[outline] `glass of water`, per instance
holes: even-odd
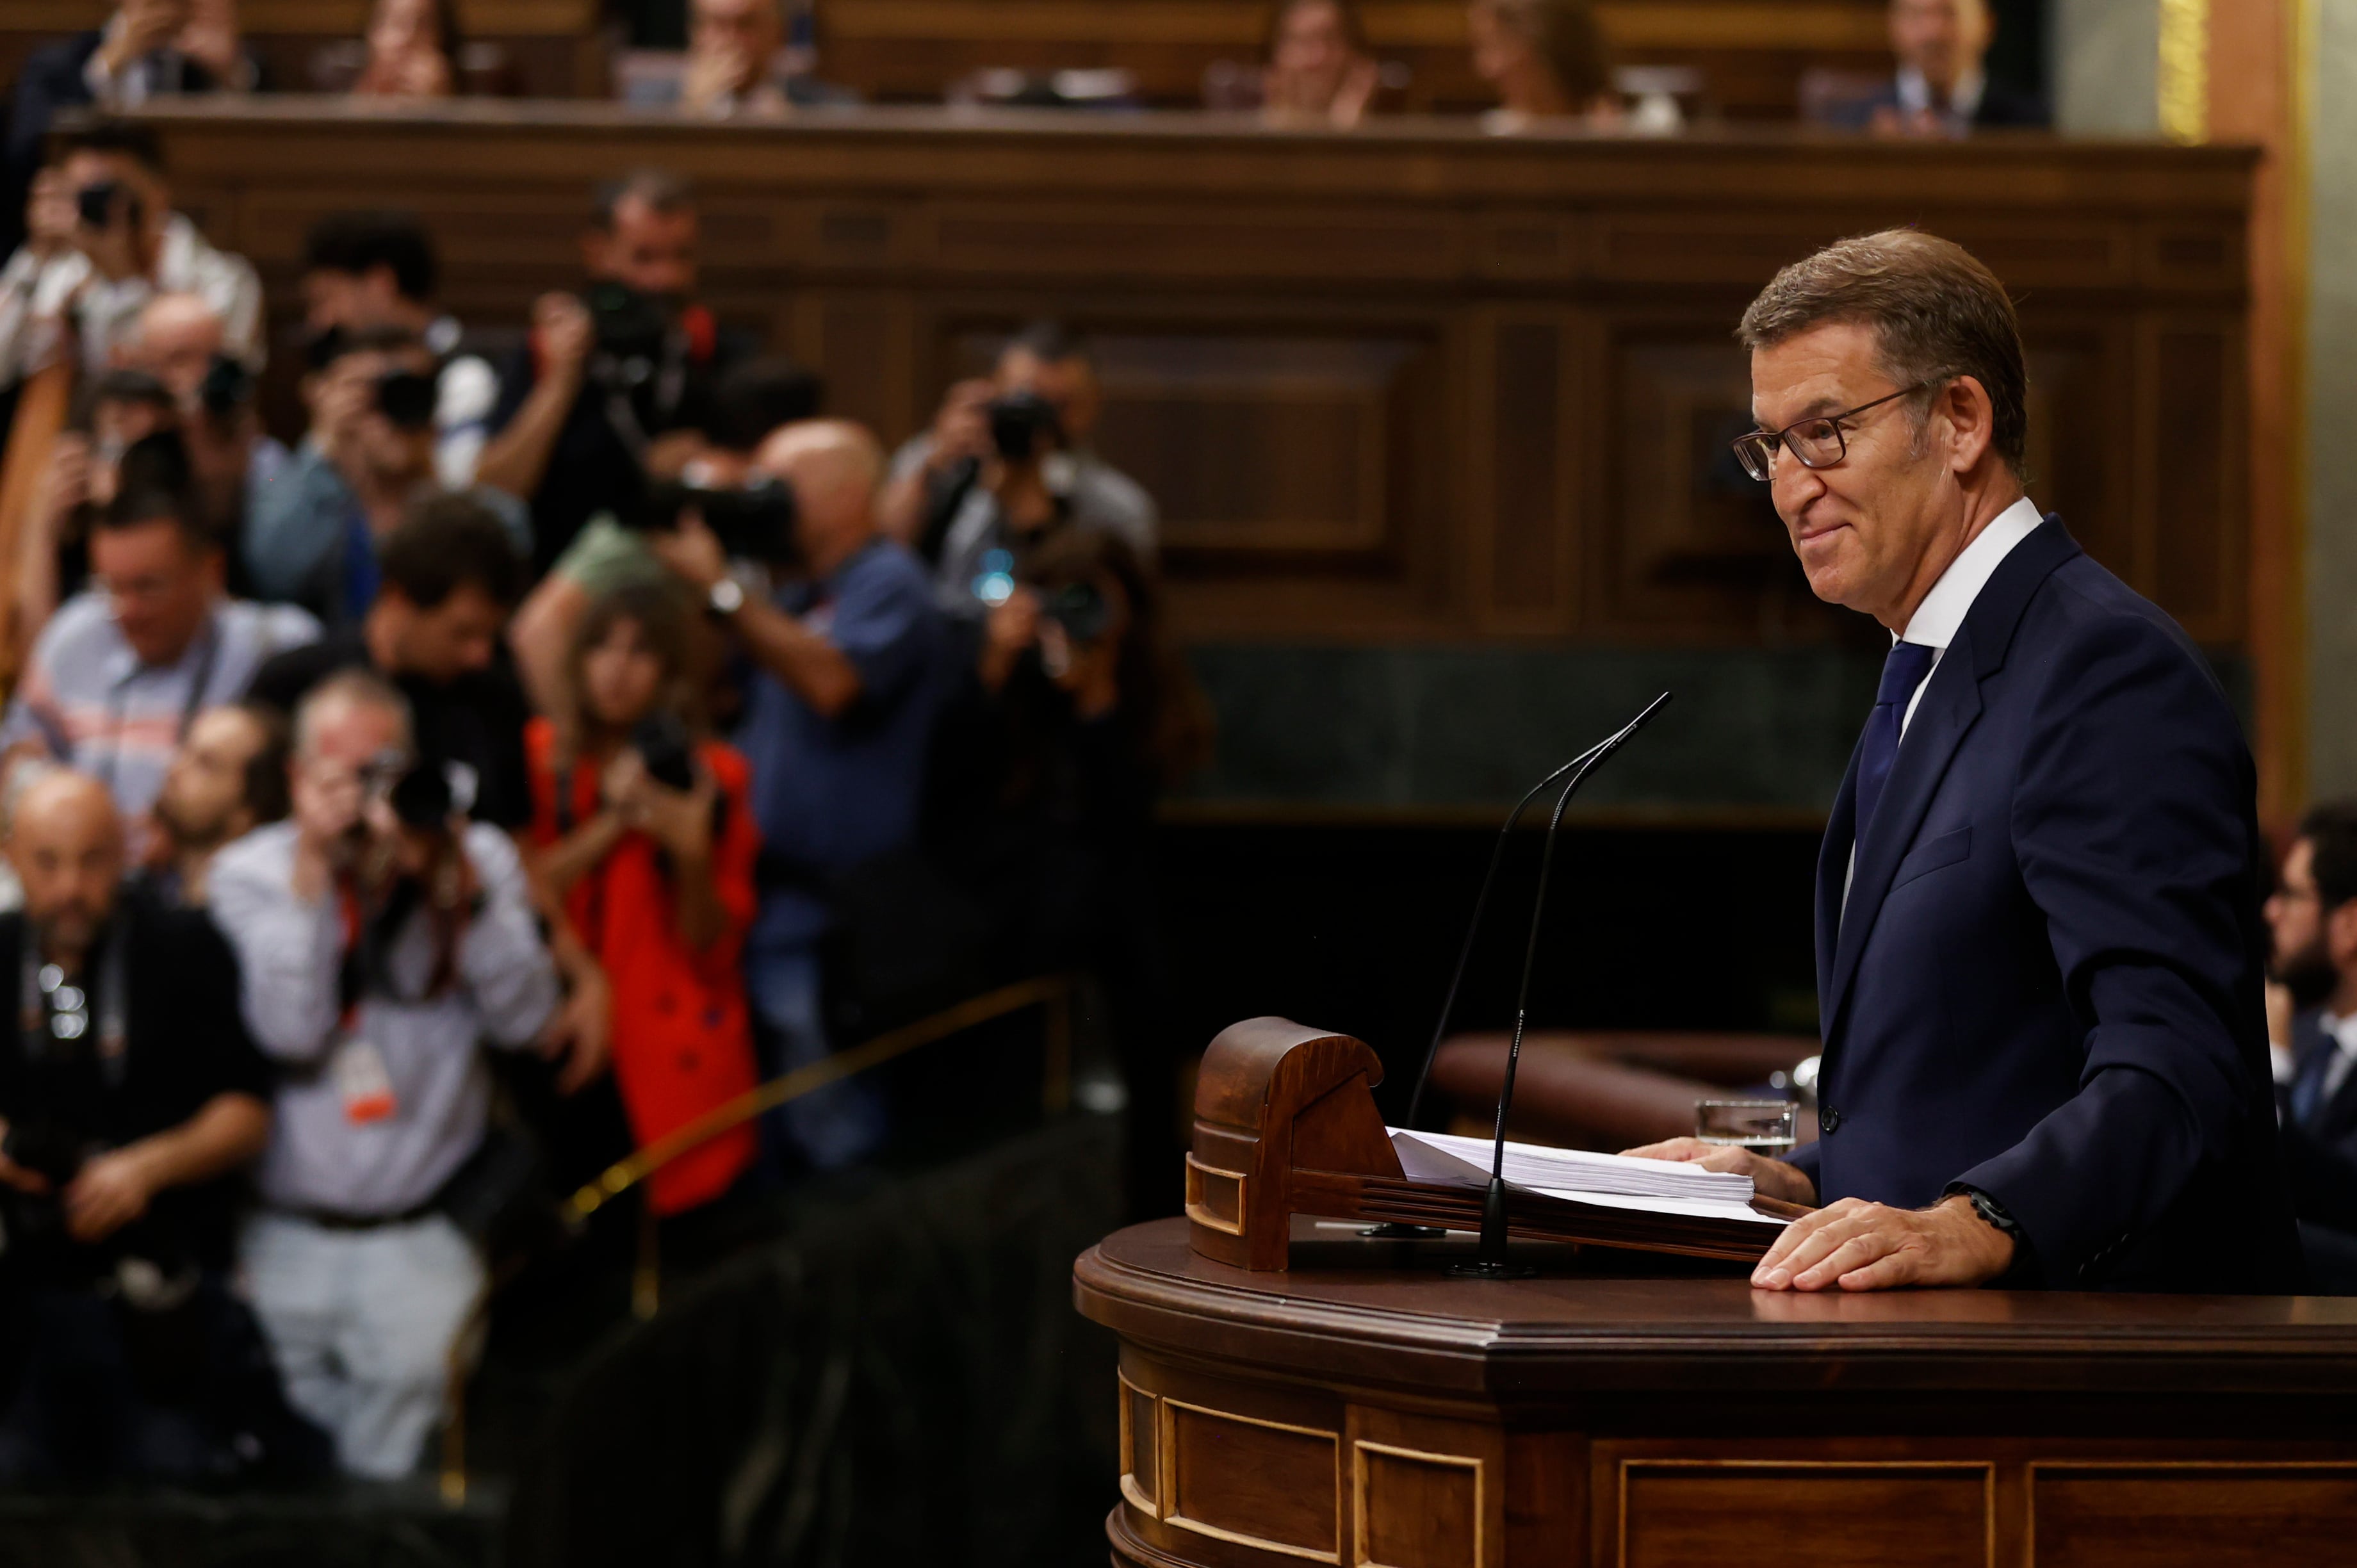
[[[1768,1157],[1780,1157],[1793,1149],[1796,1136],[1795,1104],[1785,1100],[1702,1100],[1695,1102],[1696,1136],[1706,1144],[1741,1147]]]

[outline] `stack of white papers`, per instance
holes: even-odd
[[[1507,1142],[1502,1174],[1507,1182],[1553,1196],[1601,1206],[1710,1218],[1735,1218],[1781,1226],[1785,1221],[1750,1209],[1755,1186],[1748,1175],[1707,1171],[1694,1165]],[[1387,1128],[1395,1140],[1407,1139],[1474,1167],[1484,1176],[1491,1171],[1494,1146],[1491,1139]]]

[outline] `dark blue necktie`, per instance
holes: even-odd
[[[1909,702],[1932,668],[1938,651],[1930,647],[1901,641],[1893,643],[1888,657],[1874,707],[1867,722],[1859,756],[1854,841],[1862,842],[1894,763],[1901,736],[1902,722]]]
[[[2336,1042],[2328,1036],[2302,1065],[2291,1089],[2290,1104],[2293,1119],[2299,1124],[2313,1130],[2321,1107],[2325,1081],[2331,1064],[2340,1053]]]

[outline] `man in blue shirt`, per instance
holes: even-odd
[[[780,1051],[772,1069],[789,1069],[823,1058],[829,1048],[820,1005],[818,940],[831,920],[826,882],[911,843],[915,835],[928,749],[947,671],[947,639],[925,571],[904,548],[877,532],[874,505],[884,461],[874,437],[856,424],[828,420],[789,424],[763,446],[756,464],[792,488],[802,576],[766,596],[743,588],[714,534],[694,517],[649,541],[661,560],[705,596],[757,668],[737,738],[753,767],[753,803],[764,840],[765,893],[745,958],[749,997]],[[790,1105],[787,1128],[813,1165],[832,1168],[865,1154],[881,1133],[880,1114],[863,1085],[847,1082]]]

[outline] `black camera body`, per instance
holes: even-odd
[[[374,387],[377,410],[397,429],[413,433],[429,428],[433,424],[438,400],[438,389],[434,377],[414,371],[393,370],[379,377]]]
[[[1068,584],[1041,597],[1040,615],[1059,625],[1072,642],[1084,645],[1095,643],[1103,637],[1111,621],[1111,606],[1101,589],[1093,583],[1081,582]]]
[[[387,798],[394,817],[404,827],[416,832],[447,831],[454,808],[454,800],[446,769],[438,761],[423,757],[413,763],[393,784]]]
[[[775,566],[791,565],[798,560],[798,509],[792,487],[779,479],[767,478],[741,489],[707,489],[683,481],[661,481],[650,484],[639,528],[664,531],[675,530],[684,510],[695,510],[731,559],[757,561]]]
[[[1012,464],[1028,463],[1066,444],[1060,415],[1054,404],[1035,392],[1019,390],[1000,394],[986,406],[994,448],[1003,461]]]
[[[651,378],[664,357],[671,332],[670,317],[656,298],[617,282],[604,281],[592,285],[582,297],[591,320],[596,352],[627,385],[634,386]]]
[[[0,1155],[17,1165],[45,1178],[54,1191],[62,1191],[79,1174],[93,1148],[90,1141],[69,1129],[51,1122],[36,1121],[12,1123],[0,1142]]]
[[[215,420],[226,420],[250,403],[255,387],[253,373],[241,358],[226,353],[217,352],[211,356],[206,373],[198,388],[198,400],[202,412]]]
[[[694,789],[695,779],[693,740],[684,723],[670,712],[658,711],[646,715],[633,727],[629,745],[639,754],[650,779],[664,787],[683,793]]]
[[[77,213],[81,223],[91,230],[103,231],[111,227],[119,203],[128,226],[136,229],[144,219],[144,206],[136,194],[126,189],[118,180],[102,180],[82,188],[76,194]]]

